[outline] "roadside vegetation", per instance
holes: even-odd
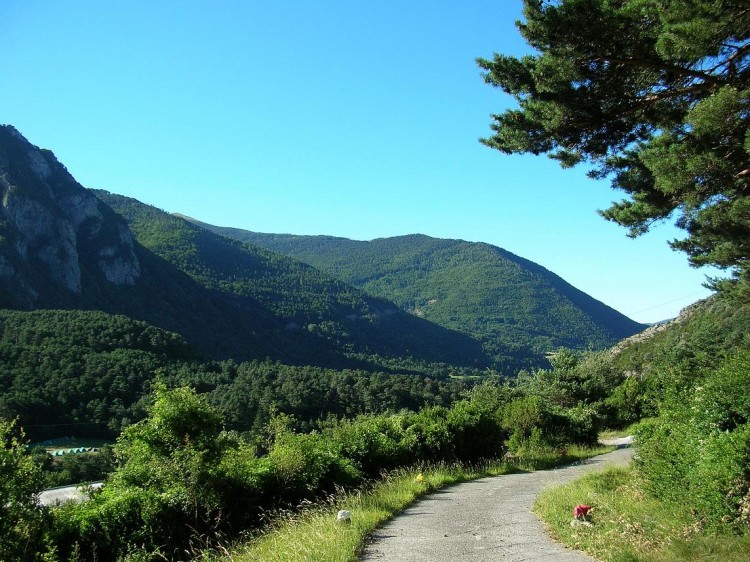
[[[687,561],[740,562],[750,559],[750,535],[731,532],[719,533],[707,531],[701,520],[696,518],[690,503],[678,504],[662,501],[648,492],[648,484],[635,468],[625,469],[612,469],[589,475],[577,481],[559,488],[548,490],[541,495],[535,506],[535,511],[545,522],[551,535],[573,548],[585,551],[598,559],[616,562],[637,560],[668,562]],[[582,503],[593,506],[590,518],[592,526],[571,526],[571,507]]]
[[[634,343],[599,361],[599,367],[621,373],[626,367],[629,375],[604,403],[614,407],[613,418],[623,422],[649,416],[629,429],[636,437],[637,456],[632,468],[592,475],[557,490],[548,491],[537,502],[536,509],[555,536],[573,548],[582,549],[603,560],[747,560],[750,556],[750,373],[749,308],[736,294],[728,293],[694,307],[680,322],[646,340]],[[573,506],[583,503],[594,507],[591,527],[570,527]]]
[[[553,370],[528,373],[514,382],[490,378],[448,406],[428,405],[416,411],[361,415],[350,418],[323,417],[311,429],[303,430],[292,416],[277,412],[261,431],[242,433],[227,429],[222,412],[209,401],[209,395],[187,387],[157,386],[146,409],[146,418],[125,428],[114,447],[115,466],[101,491],[84,504],[69,504],[49,510],[33,508],[34,519],[19,512],[19,526],[31,524],[50,547],[35,554],[38,559],[59,560],[113,560],[190,559],[198,549],[210,552],[236,540],[244,532],[260,529],[269,514],[297,508],[330,496],[373,486],[384,475],[416,465],[425,468],[436,464],[478,466],[501,459],[509,451],[523,469],[569,461],[572,457],[570,444],[595,444],[599,423],[597,409],[606,395],[606,381],[598,378],[579,385],[576,356],[564,350],[553,359]],[[16,455],[21,442],[17,427],[7,426],[5,442]],[[462,468],[458,474],[427,484],[437,486],[479,470]],[[36,490],[44,485],[41,473]]]
[[[296,562],[300,560],[350,561],[355,559],[371,533],[389,519],[421,497],[441,488],[478,478],[503,475],[520,470],[537,470],[574,462],[606,452],[609,448],[572,446],[563,457],[559,451],[548,447],[531,449],[511,460],[497,460],[471,465],[452,463],[399,469],[387,474],[372,485],[351,493],[332,496],[296,512],[278,514],[265,532],[241,545],[226,551],[223,558],[236,562]],[[341,509],[350,513],[350,523],[338,521],[336,516]]]

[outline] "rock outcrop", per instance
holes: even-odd
[[[5,306],[32,308],[46,295],[65,293],[80,295],[88,272],[95,281],[99,279],[117,285],[133,285],[140,276],[140,265],[135,252],[133,238],[125,222],[73,178],[51,151],[41,149],[29,143],[14,127],[0,125],[0,282],[7,290],[0,303]]]

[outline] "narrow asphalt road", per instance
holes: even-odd
[[[88,498],[87,485],[75,485],[71,486],[55,488],[42,491],[39,496],[39,503],[45,506],[49,506],[70,501],[80,502]],[[96,489],[102,486],[102,482],[95,482],[90,485],[91,488]]]
[[[587,473],[611,466],[626,466],[633,455],[633,450],[617,443],[620,448],[610,453],[589,459],[579,464],[558,469],[480,479],[438,491],[417,502],[374,533],[360,560],[370,562],[379,562],[518,561],[544,560],[552,562],[563,561],[589,561],[594,560],[582,553],[568,549],[547,536],[543,525],[530,510],[539,493],[548,487],[562,485]]]

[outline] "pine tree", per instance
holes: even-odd
[[[750,268],[750,5],[744,0],[524,0],[524,20],[516,25],[535,53],[519,58],[496,54],[492,60],[478,59],[486,82],[515,97],[518,107],[493,116],[492,135],[481,142],[504,153],[546,154],[566,168],[583,162],[591,166],[590,177],[610,179],[614,188],[623,191],[627,197],[600,213],[606,218],[628,228],[630,237],[645,233],[655,222],[671,218],[688,236],[670,243],[674,248],[686,252],[692,265],[710,264],[747,275]]]

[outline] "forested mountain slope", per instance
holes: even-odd
[[[352,417],[366,412],[397,411],[403,408],[417,409],[426,404],[449,404],[464,388],[462,381],[447,380],[439,371],[394,374],[351,369],[339,370],[308,366],[294,366],[268,361],[237,362],[196,360],[190,346],[179,335],[121,315],[111,315],[100,311],[62,310],[13,311],[0,309],[0,418],[19,420],[29,436],[36,440],[63,435],[115,437],[123,427],[142,418],[155,381],[174,386],[187,384],[208,394],[212,403],[221,409],[229,427],[240,430],[261,430],[274,412],[293,415],[302,428],[329,415]]]
[[[45,308],[94,309],[128,316],[179,334],[207,358],[272,359],[295,364],[311,364],[323,366],[377,368],[372,362],[393,364],[438,363],[483,368],[491,364],[475,339],[406,314],[387,300],[367,296],[363,292],[291,258],[212,234],[187,222],[132,199],[82,188],[49,150],[38,149],[9,125],[0,127],[0,187],[3,196],[0,211],[0,306],[24,310]]]
[[[368,356],[397,357],[481,368],[491,365],[477,341],[461,333],[409,315],[387,300],[373,297],[306,264],[278,253],[218,235],[134,199],[101,191],[94,191],[98,196],[127,221],[138,242],[206,289],[235,299],[239,306],[248,301],[261,309],[277,323],[271,328],[293,338],[301,339],[313,337],[339,352]]]
[[[602,349],[645,328],[572,286],[556,275],[535,263],[488,244],[431,238],[423,235],[412,235],[365,242],[326,236],[303,236],[257,233],[230,228],[218,227],[194,221],[203,227],[224,235],[255,244],[299,259],[373,295],[390,300],[415,315],[480,339],[489,353],[499,356],[511,349],[517,354],[536,355],[561,347]]]

